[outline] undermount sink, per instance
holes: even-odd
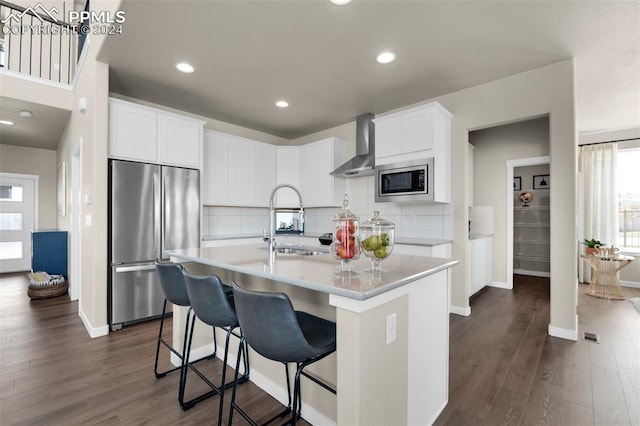
[[[316,250],[312,248],[301,246],[279,246],[274,249],[275,253],[303,256],[311,256],[325,254],[329,251]],[[268,250],[268,247],[260,247],[264,250]]]

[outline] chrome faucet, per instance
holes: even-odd
[[[295,191],[298,196],[299,200],[299,223],[302,224],[304,223],[304,210],[302,196],[299,190],[294,186],[290,184],[284,183],[275,186],[270,195],[269,205],[270,213],[270,223],[269,244],[270,250],[272,253],[276,246],[275,237],[275,231],[276,221],[274,203],[274,199],[276,192],[282,188],[290,188]]]

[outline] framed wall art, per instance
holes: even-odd
[[[514,191],[518,191],[522,189],[521,181],[521,177],[519,176],[515,177],[514,178],[513,185],[513,189]]]
[[[550,189],[550,176],[548,175],[534,175],[533,178],[533,189]]]

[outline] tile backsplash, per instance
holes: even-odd
[[[396,227],[396,238],[452,239],[452,208],[450,204],[410,204],[374,203],[374,176],[366,177],[350,178],[346,180],[345,191],[349,196],[350,210],[359,217],[362,222],[368,220],[377,209],[383,218],[394,223]],[[202,236],[241,234],[261,235],[264,229],[268,229],[269,223],[269,208],[219,207],[204,206]],[[332,219],[341,209],[337,207],[329,208],[311,208],[305,209],[305,233],[319,234],[332,231]]]

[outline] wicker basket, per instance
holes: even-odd
[[[55,297],[65,294],[68,290],[68,283],[62,275],[50,275],[45,272],[35,272],[29,273],[30,283],[28,287],[28,296],[32,299],[37,299]]]
[[[30,299],[36,299],[49,298],[59,296],[67,293],[68,289],[68,282],[62,282],[64,283],[55,284],[44,286],[35,286],[29,285],[28,290],[28,295]]]

